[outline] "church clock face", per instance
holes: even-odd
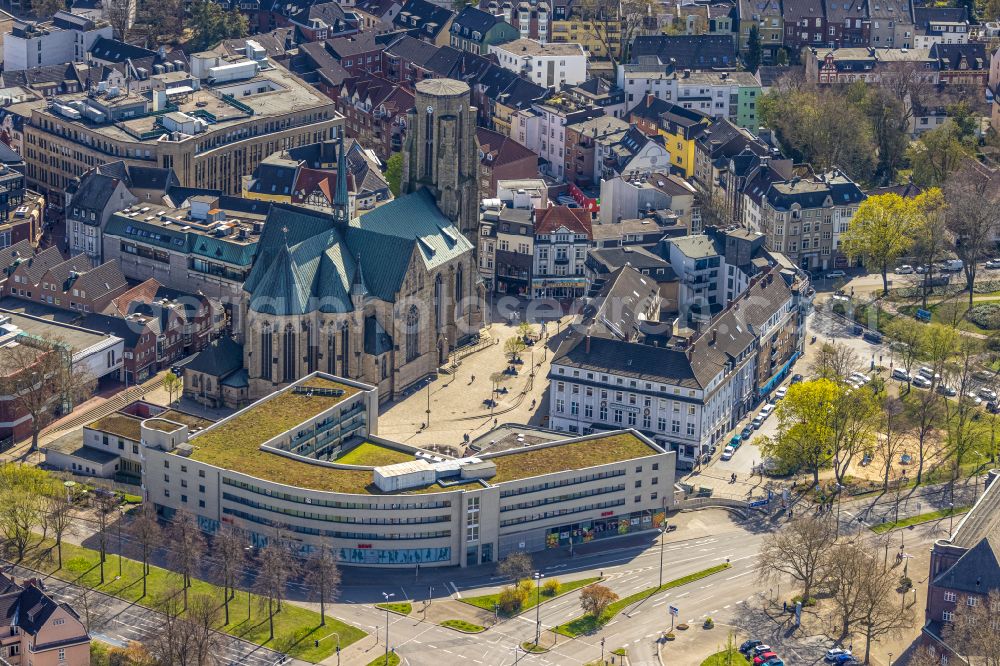
[[[427,114],[433,114],[434,110],[432,106],[428,106],[426,109]]]

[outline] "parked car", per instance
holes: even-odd
[[[920,274],[926,274],[929,270],[930,267],[928,265],[924,264],[925,265],[920,265],[915,268],[915,273]]]
[[[840,665],[847,664],[852,664],[856,663],[855,658],[849,653],[839,655],[832,660],[832,663]]]
[[[988,411],[992,413],[1000,413],[1000,404],[995,401],[987,402],[985,406]]]
[[[907,382],[911,381],[911,375],[902,368],[897,367],[893,369],[891,376],[894,379]]]
[[[767,403],[761,409],[760,413],[765,419],[774,411],[775,407],[774,403]]]
[[[742,444],[742,440],[741,435],[734,435],[731,439],[728,446],[734,449],[734,450],[738,450]]]
[[[753,425],[748,424],[741,430],[740,437],[744,440],[748,440],[754,431]]]
[[[766,417],[761,414],[759,414],[750,422],[754,429],[758,429],[762,426],[764,421]]]
[[[759,640],[751,639],[746,641],[745,641],[740,645],[739,650],[742,654],[747,654],[751,650],[758,646],[763,644],[763,641]]]
[[[934,372],[931,368],[926,366],[923,366],[918,369],[918,374],[930,380],[941,380],[941,375]]]
[[[795,384],[799,383],[803,381],[803,376],[800,374],[794,374],[790,380],[790,384]]]
[[[932,382],[926,377],[922,375],[918,375],[912,378],[912,385],[918,388],[928,389],[932,386]]]
[[[876,331],[866,331],[863,336],[864,340],[873,344],[881,344],[883,340],[882,334]]]
[[[992,402],[997,401],[997,392],[987,387],[983,387],[979,389],[978,395],[985,400]]]
[[[992,270],[1000,269],[1000,258],[989,259],[985,264],[985,268]]]
[[[831,279],[840,279],[846,277],[846,273],[842,270],[834,270],[826,273],[826,278]]]
[[[949,386],[945,384],[941,383],[935,389],[937,393],[950,397],[953,397],[957,395],[957,390],[953,387]]]
[[[783,386],[777,389],[774,396],[775,400],[781,400],[786,396],[787,392],[787,387]]]
[[[735,453],[735,449],[731,446],[726,446],[721,456],[721,460],[727,461],[731,459]]]
[[[759,666],[768,662],[772,659],[777,657],[778,655],[772,651],[768,651],[760,654],[753,659],[754,666]]]
[[[841,648],[833,648],[828,650],[825,657],[825,661],[829,662],[833,662],[834,660],[842,655],[851,655],[851,649]]]
[[[758,656],[766,652],[772,652],[773,650],[771,646],[762,643],[754,648],[752,652],[753,656]]]
[[[971,401],[974,405],[978,406],[983,402],[982,398],[977,395],[974,391],[971,390],[966,392],[965,397]]]
[[[853,380],[861,384],[866,384],[871,380],[870,376],[864,374],[860,372],[855,372],[850,375],[849,380]]]
[[[785,662],[778,657],[774,657],[765,663],[765,666],[784,666]]]
[[[859,324],[855,324],[852,329],[853,334],[856,335],[862,335],[864,332],[864,327]]]
[[[896,268],[895,271],[896,274],[906,275],[915,273],[912,266],[907,264],[903,264]]]

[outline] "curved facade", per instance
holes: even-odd
[[[377,392],[375,387],[316,373],[195,434],[185,424],[155,417],[142,422],[143,480],[148,499],[167,517],[180,510],[194,513],[205,530],[214,531],[226,523],[244,531],[259,546],[279,533],[307,553],[321,544],[331,546],[343,564],[374,566],[464,566],[494,561],[515,550],[534,551],[649,529],[659,524],[672,499],[674,453],[665,452],[633,430],[554,441],[471,458],[453,459],[380,438],[377,434]]]

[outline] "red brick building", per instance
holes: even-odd
[[[333,97],[337,109],[345,118],[345,131],[347,136],[358,140],[361,144],[374,150],[379,159],[384,161],[395,152],[400,151],[405,134],[407,113],[414,105],[414,95],[400,84],[375,76],[367,75],[363,77],[352,77],[344,81],[337,96]]]
[[[83,313],[100,312],[117,296],[128,288],[127,281],[117,263],[109,261],[92,269],[87,256],[64,260],[57,247],[49,247],[34,256],[9,256],[8,277],[4,285],[4,293],[20,299]]]

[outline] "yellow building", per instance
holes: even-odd
[[[617,59],[621,58],[620,25],[617,20],[600,20],[596,21],[577,17],[572,17],[565,19],[552,21],[552,42],[559,43],[580,43],[591,58],[600,59],[609,59],[609,47],[612,56]]]
[[[695,141],[704,129],[712,122],[711,118],[699,112],[676,105],[657,98],[652,95],[648,96],[630,111],[628,121],[633,123],[648,135],[658,134],[664,137],[665,147],[670,155],[672,171],[681,174],[686,178],[692,177],[695,169]]]

